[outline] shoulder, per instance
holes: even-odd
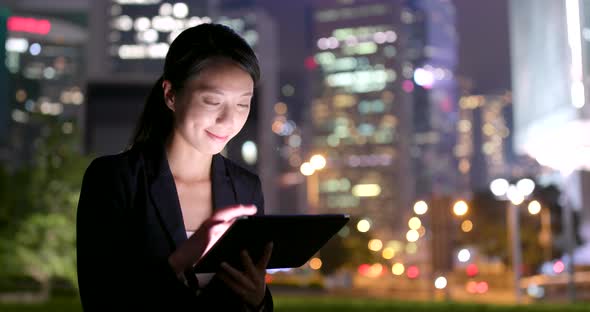
[[[92,177],[113,178],[129,176],[133,175],[134,170],[139,163],[138,151],[132,149],[116,154],[100,156],[92,160],[86,170],[85,177],[91,176]]]

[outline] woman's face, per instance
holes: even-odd
[[[233,62],[227,61],[218,61],[210,64],[194,78],[186,82],[185,87],[179,92],[171,97],[167,95],[166,84],[164,84],[165,95],[167,104],[175,113],[175,135],[180,137],[191,146],[203,154],[215,154],[221,152],[230,139],[237,135],[244,125],[249,114],[254,85],[253,81],[250,75]]]

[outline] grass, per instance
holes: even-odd
[[[519,306],[501,305],[491,305],[460,303],[404,302],[399,301],[368,299],[326,298],[316,297],[289,297],[277,296],[275,299],[275,310],[287,312],[294,311],[361,311],[365,312],[372,311],[406,311],[419,312],[423,311],[434,312],[450,311],[455,312],[469,311],[480,312],[499,312],[522,311],[540,312],[557,311],[563,312],[574,311],[590,311],[590,307],[584,304],[566,305],[536,304]],[[81,311],[81,307],[77,298],[56,298],[44,304],[0,304],[0,311],[7,312],[17,311],[21,312],[28,311],[61,311],[66,312]]]
[[[493,305],[462,303],[448,302],[411,302],[371,299],[322,298],[280,297],[275,299],[277,311],[375,311],[384,311],[441,312],[445,311],[460,312],[465,311],[484,312],[499,312],[522,311],[540,312],[557,311],[590,311],[589,306],[580,304],[570,305],[538,304],[517,306],[511,305]]]

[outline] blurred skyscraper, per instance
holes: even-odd
[[[2,134],[0,157],[13,167],[17,167],[31,160],[35,152],[37,139],[48,131],[49,126],[61,126],[64,135],[71,134],[77,127],[82,105],[85,101],[84,88],[84,44],[87,38],[86,30],[75,14],[65,19],[60,12],[52,11],[44,14],[36,13],[35,7],[30,3],[12,3],[10,12],[4,11],[6,40],[2,42],[2,61],[7,71],[2,79],[3,85],[2,96],[6,97],[1,114],[3,119],[0,123],[3,129]]]
[[[458,171],[452,152],[454,147],[458,114],[453,70],[456,63],[456,37],[453,5],[449,0],[418,1],[324,1],[314,4],[312,17],[314,49],[306,64],[310,71],[313,99],[310,110],[311,140],[308,155],[319,154],[326,156],[327,167],[309,176],[309,196],[312,211],[319,209],[323,212],[344,212],[369,218],[379,236],[384,239],[399,238],[399,234],[405,234],[407,218],[410,214],[414,200],[438,194],[449,194],[457,191]]]
[[[461,174],[460,187],[464,190],[487,190],[492,179],[497,178],[504,178],[512,176],[510,171],[511,141],[509,121],[509,111],[511,103],[510,93],[494,95],[465,95],[459,99],[459,120],[456,125],[457,141],[453,152],[458,161],[458,169]]]
[[[5,43],[7,39],[7,28],[6,26],[7,20],[10,15],[10,11],[4,7],[0,7],[0,60],[6,60],[6,54]],[[0,144],[4,145],[7,138],[10,118],[9,117],[9,109],[8,105],[1,105],[0,110]],[[6,66],[0,66],[0,103],[8,103],[8,98],[9,89],[8,91],[9,78]],[[8,156],[5,156],[0,155],[0,159],[3,159]]]
[[[457,163],[453,155],[453,150],[456,140],[456,124],[458,120],[457,87],[454,72],[457,62],[457,50],[458,40],[455,25],[455,7],[451,1],[440,0],[407,1],[401,16],[407,38],[407,60],[402,64],[403,84],[404,91],[408,92],[412,115],[412,132],[411,153],[415,178],[416,198],[426,198],[432,196],[457,194],[458,173]]]
[[[308,177],[310,206],[311,212],[336,213],[348,213],[369,219],[376,237],[393,240],[396,227],[406,223],[403,217],[410,208],[411,196],[413,189],[409,159],[409,142],[408,97],[403,94],[402,61],[406,46],[402,37],[401,2],[383,1],[322,1],[313,3],[312,17],[312,41],[315,46],[305,64],[310,71],[310,83],[313,97],[309,113],[311,130],[311,144],[308,143],[309,155],[320,154],[326,158],[327,166]]]

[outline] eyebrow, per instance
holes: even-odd
[[[197,88],[202,92],[207,92],[214,93],[222,95],[225,95],[225,93],[219,89],[204,86],[204,87]],[[254,94],[250,91],[244,93],[240,96],[251,96]]]

